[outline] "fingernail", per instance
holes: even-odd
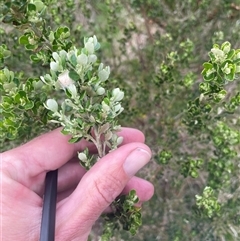
[[[126,173],[131,177],[145,165],[149,162],[151,158],[151,154],[147,151],[141,148],[136,148],[138,149],[133,150],[130,154],[126,159],[123,165],[123,167]]]

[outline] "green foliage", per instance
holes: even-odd
[[[6,67],[1,70],[1,83],[0,87],[3,94],[0,107],[1,113],[1,132],[2,142],[29,138],[32,127],[37,123],[37,128],[44,128],[49,121],[59,125],[63,126],[62,133],[66,135],[71,135],[70,143],[76,142],[83,138],[94,143],[98,151],[98,157],[91,156],[87,149],[78,155],[81,164],[87,169],[91,168],[97,160],[107,154],[107,150],[114,150],[122,141],[122,137],[117,137],[117,131],[121,130],[117,123],[116,117],[123,111],[121,103],[125,93],[118,88],[115,88],[111,91],[104,88],[104,82],[109,79],[110,71],[110,66],[104,67],[102,63],[98,63],[95,52],[101,47],[95,36],[84,39],[84,48],[78,49],[67,40],[70,36],[70,29],[64,26],[60,26],[53,32],[50,27],[46,27],[46,22],[43,17],[47,7],[42,1],[36,1],[30,2],[24,1],[22,2],[5,3],[5,9],[2,14],[2,18],[3,23],[11,23],[14,25],[21,26],[24,30],[24,34],[19,37],[19,44],[24,45],[26,50],[34,53],[30,55],[30,60],[35,63],[42,62],[43,65],[50,64],[50,74],[37,78],[31,77],[24,81],[21,75],[16,75]],[[126,229],[135,234],[141,220],[141,214],[139,209],[135,210],[134,206],[138,199],[135,193],[130,192],[126,199],[121,199],[116,205],[119,214],[122,205],[122,213],[113,221],[117,222],[118,218],[124,223]],[[9,57],[10,53],[7,49],[6,45],[1,45],[1,61],[4,65],[4,59]],[[51,95],[57,96],[54,98],[47,98]],[[111,236],[112,232],[107,234]],[[33,134],[36,135],[37,131]]]
[[[111,240],[188,240],[192,241],[207,240],[238,240],[240,235],[239,223],[240,203],[239,195],[240,116],[240,49],[239,0],[230,1],[222,0],[213,1],[207,0],[194,1],[190,0],[177,1],[163,0],[133,0],[129,1],[115,0],[93,1],[19,0],[1,2],[0,18],[2,22],[0,26],[1,41],[0,48],[0,88],[1,92],[0,117],[0,130],[2,151],[24,142],[39,134],[60,125],[64,126],[63,134],[73,133],[72,143],[82,138],[91,139],[89,131],[97,122],[101,127],[95,127],[97,135],[104,135],[106,141],[98,146],[101,154],[107,145],[114,149],[120,141],[116,138],[117,125],[112,117],[116,114],[115,107],[124,106],[124,112],[117,116],[119,124],[140,128],[145,134],[147,143],[152,149],[156,161],[140,174],[155,184],[155,194],[152,200],[144,206],[142,216],[143,225],[134,238],[123,232],[114,231],[115,238]],[[89,169],[97,158],[90,156],[87,149],[78,154],[81,164]],[[122,226],[119,222],[107,223],[104,239],[108,240],[114,228]],[[93,49],[86,43],[97,35],[102,47],[93,44],[94,53],[90,53],[85,49]],[[113,103],[113,95],[124,92],[124,98]],[[103,80],[108,76],[110,69],[101,65],[101,61],[112,67],[110,79]],[[127,220],[132,224],[140,224],[140,220],[131,221],[131,214]],[[103,116],[103,108],[109,111]],[[137,200],[132,192],[131,200]],[[111,141],[107,140],[110,136],[115,137]],[[134,213],[133,205],[129,214]],[[95,240],[98,232],[91,237]],[[94,54],[94,62],[89,61]]]
[[[99,158],[103,157],[106,153],[106,148],[113,150],[122,142],[122,138],[117,136],[116,132],[120,129],[117,125],[116,118],[123,110],[121,103],[125,93],[118,88],[115,88],[111,91],[104,88],[109,77],[110,73],[110,66],[103,67],[103,63],[97,63],[97,57],[94,53],[101,47],[95,36],[84,40],[84,48],[80,49],[74,48],[67,52],[64,50],[52,53],[52,60],[50,63],[50,73],[40,77],[44,84],[56,91],[64,91],[64,98],[60,94],[58,100],[52,99],[48,99],[44,105],[46,109],[50,110],[50,116],[49,120],[55,123],[58,123],[63,126],[62,133],[71,135],[69,142],[73,143],[78,141],[83,138],[94,143],[97,148]],[[78,153],[83,166],[88,168],[92,166],[95,162],[89,163],[90,159],[86,156],[88,152],[83,153]],[[83,163],[88,163],[86,166]]]
[[[203,194],[202,196],[196,195],[196,204],[198,208],[203,210],[202,212],[210,218],[214,217],[212,216],[218,214],[220,210],[220,205],[217,200],[217,199],[214,195],[213,190],[209,187],[205,187],[204,191],[203,189]]]
[[[113,230],[116,229],[120,229],[121,227],[125,230],[129,230],[132,235],[135,235],[140,225],[141,226],[142,225],[141,212],[140,213],[141,208],[134,206],[134,205],[138,203],[139,200],[136,194],[136,190],[131,190],[128,195],[122,196],[121,196],[114,201],[112,205],[113,213],[105,216],[105,220],[108,221],[107,225],[105,226],[103,234],[101,238],[101,240],[108,240],[111,238]]]

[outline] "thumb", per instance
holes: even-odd
[[[61,240],[86,240],[89,233],[92,227],[95,222],[103,212],[114,200],[122,191],[130,179],[134,176],[136,172],[149,162],[151,155],[150,149],[142,143],[129,143],[111,152],[96,163],[84,176],[76,189],[66,201],[59,207],[57,215],[56,235],[60,234]]]

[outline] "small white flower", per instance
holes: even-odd
[[[78,57],[77,55],[77,60],[78,64],[85,65],[87,64],[88,60],[88,59],[87,55],[86,55],[82,53],[82,55],[81,53]]]
[[[223,51],[217,48],[212,48],[211,51],[215,56],[216,57],[223,58],[225,54],[224,53]]]
[[[122,100],[124,96],[124,92],[119,89],[120,88],[115,88],[114,90],[113,88],[112,95],[111,101],[112,100],[114,102],[118,102]]]
[[[58,81],[62,88],[65,88],[73,84],[74,84],[74,82],[69,76],[69,71],[67,70],[65,71],[58,76]]]
[[[58,106],[57,102],[53,99],[48,99],[46,102],[46,104],[44,104],[45,107],[53,112],[57,112],[58,110]]]

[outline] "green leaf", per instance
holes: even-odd
[[[27,5],[28,12],[29,11],[36,11],[36,6],[34,4],[30,3]]]
[[[212,69],[213,67],[213,65],[211,63],[207,62],[206,61],[203,65],[204,68],[208,70],[208,69]]]
[[[71,92],[67,89],[69,88],[67,88],[66,87],[65,92],[67,96],[67,97],[71,98],[72,96]]]
[[[8,13],[10,14],[5,15],[3,19],[2,18],[2,22],[8,24],[6,23],[11,23],[13,21],[13,17],[12,14]]]
[[[29,110],[33,108],[34,106],[34,102],[32,101],[27,102],[24,106],[24,109],[27,110]]]
[[[67,27],[60,27],[56,30],[55,34],[55,38],[59,39],[63,39],[69,37],[70,35],[70,29]]]
[[[19,39],[19,43],[25,45],[29,44],[29,41],[27,36],[26,35],[22,35]]]
[[[30,59],[34,62],[36,63],[40,61],[42,59],[40,59],[35,55],[30,55]]]
[[[78,73],[73,70],[71,70],[71,72],[70,70],[68,74],[71,79],[75,81],[79,81],[79,77]]]
[[[71,143],[75,143],[81,140],[83,138],[79,137],[81,138],[77,137],[73,138],[73,137],[67,142]]]
[[[43,10],[45,6],[45,4],[41,1],[35,1],[34,3],[36,7],[37,11],[39,11],[39,12]]]
[[[33,50],[37,48],[39,46],[35,45],[28,44],[24,47],[28,50]]]
[[[227,59],[232,59],[232,58],[235,54],[235,50],[233,49],[231,49],[228,54],[227,57]]]
[[[77,65],[77,58],[75,54],[72,54],[70,58],[70,62],[72,63],[74,67]]]
[[[65,135],[69,135],[71,133],[64,128],[61,130],[61,133]]]

